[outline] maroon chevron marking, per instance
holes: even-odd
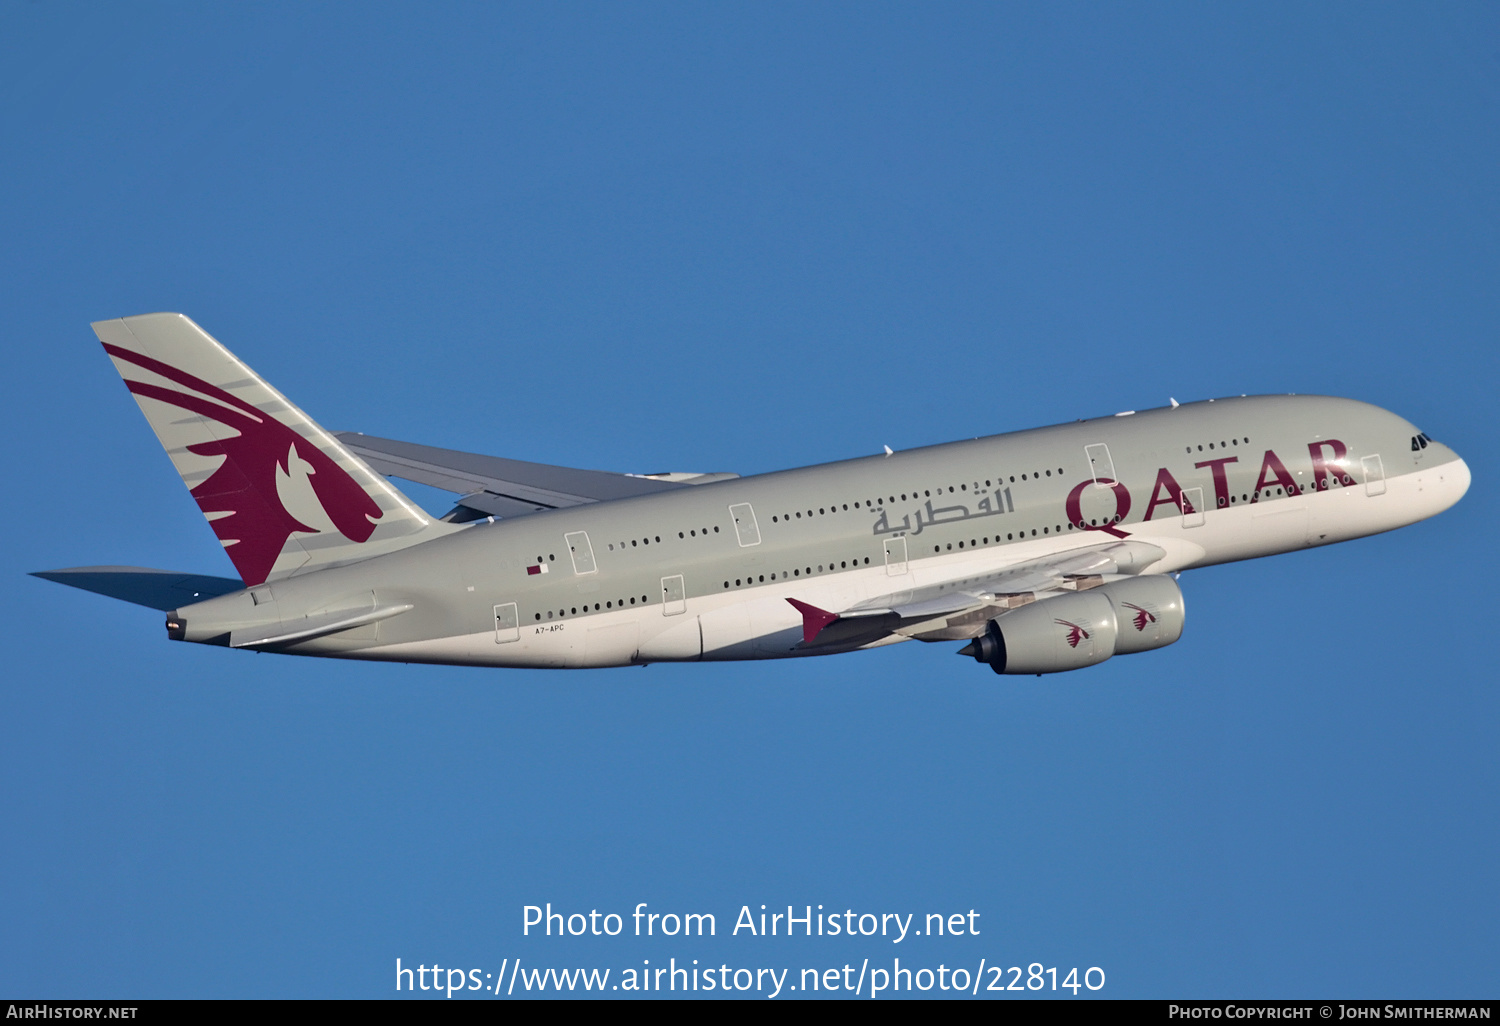
[[[839,618],[838,614],[830,612],[792,598],[787,598],[788,603],[792,605],[803,617],[804,643],[811,644],[821,631]]]
[[[247,586],[264,583],[292,532],[316,533],[316,529],[300,523],[284,507],[276,489],[276,469],[289,472],[292,453],[312,466],[311,480],[316,496],[339,531],[350,540],[361,544],[369,538],[383,512],[358,483],[326,453],[286,425],[226,391],[160,361],[107,343],[103,346],[110,355],[215,399],[219,402],[149,383],[125,379],[130,391],[198,414],[239,432],[236,437],[193,444],[187,449],[197,455],[227,457],[212,475],[190,491],[204,513],[229,513],[209,522],[219,539],[238,541],[225,549]]]

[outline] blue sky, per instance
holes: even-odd
[[[5,448],[0,793],[0,993],[20,996],[386,996],[402,964],[634,967],[674,958],[734,967],[871,964],[1102,966],[1109,996],[1494,996],[1500,945],[1500,774],[1492,622],[1496,561],[1481,530],[1495,497],[1495,335],[1500,305],[1500,14],[1493,5],[632,5],[212,6],[12,4],[0,9],[0,280],[4,281]],[[346,664],[169,644],[157,614],[26,577],[29,570],[113,562],[229,575],[231,568],[88,329],[89,320],[157,310],[186,312],[328,427],[601,470],[758,472],[1191,399],[1264,391],[1342,394],[1392,408],[1462,453],[1475,473],[1469,497],[1440,518],[1381,537],[1183,575],[1190,623],[1177,646],[1067,676],[1004,680],[934,644],[807,661],[556,673]],[[741,905],[906,913],[979,911],[981,936],[888,941],[725,937]],[[715,939],[523,938],[523,905],[713,913]]]

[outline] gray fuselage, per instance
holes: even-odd
[[[1211,400],[777,472],[479,524],[411,548],[286,579],[177,610],[186,640],[224,643],[231,630],[275,616],[283,624],[345,608],[411,607],[388,619],[286,646],[282,651],[329,656],[505,666],[603,666],[672,659],[762,658],[819,653],[798,645],[800,617],[787,598],[835,611],[899,591],[1117,538],[1149,541],[1167,554],[1147,571],[1161,573],[1324,544],[1395,528],[1442,511],[1464,493],[1469,471],[1456,454],[1397,415],[1358,401],[1313,396],[1259,396]]]

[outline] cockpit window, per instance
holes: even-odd
[[[1415,452],[1426,448],[1432,440],[1422,432],[1417,435],[1412,437],[1411,444],[1411,449]]]

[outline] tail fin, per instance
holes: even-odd
[[[427,515],[185,315],[161,313],[98,322],[91,325],[247,586],[401,549],[456,529]]]

